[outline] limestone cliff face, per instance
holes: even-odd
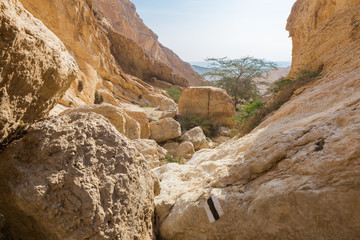
[[[350,58],[345,54],[351,54],[356,46],[354,46],[359,37],[358,32],[359,28],[359,24],[353,14],[349,13],[350,9],[356,8],[360,4],[360,0],[332,0],[334,1],[320,0],[315,1],[309,0],[299,0],[294,5],[286,27],[292,39],[293,45],[292,73],[299,68],[303,68],[309,65],[313,70],[317,70],[319,67],[334,70],[341,67]],[[343,15],[344,17],[341,21],[340,17]]]
[[[299,67],[322,71],[322,77],[299,91],[285,104],[250,134],[240,139],[234,139],[215,149],[196,153],[192,159],[184,165],[171,164],[157,169],[161,182],[162,192],[156,199],[156,210],[160,226],[160,234],[163,239],[355,239],[360,237],[359,215],[353,213],[360,211],[360,94],[360,30],[360,10],[359,1],[345,1],[299,0],[295,5],[289,19],[288,27],[294,43],[293,60],[293,73]],[[219,220],[212,223],[204,207],[212,194],[218,197],[223,213]]]
[[[200,85],[203,81],[196,77],[199,75],[193,70],[189,64],[183,61],[171,50],[163,46],[158,40],[158,36],[144,24],[142,20],[136,12],[135,4],[128,0],[93,0],[94,7],[102,11],[116,32],[132,40],[142,48],[151,59],[158,61],[168,66],[173,70],[175,74],[187,79],[191,85]],[[131,69],[123,69],[127,71]],[[168,79],[160,79],[165,81]]]
[[[80,69],[77,79],[72,84],[61,103],[65,105],[70,105],[74,106],[94,103],[95,93],[97,91],[101,94],[106,102],[116,105],[124,101],[130,102],[131,101],[156,106],[158,102],[167,97],[162,92],[152,87],[141,80],[128,76],[123,72],[114,58],[110,50],[112,44],[109,40],[106,32],[99,24],[94,14],[92,1],[68,0],[56,0],[52,1],[36,0],[21,0],[22,4],[37,18],[41,20],[44,24],[58,36],[75,59]]]

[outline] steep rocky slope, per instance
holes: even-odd
[[[289,18],[288,29],[294,41],[293,60],[293,74],[298,67],[322,72],[322,77],[299,91],[291,99],[250,134],[240,139],[235,139],[222,145],[217,149],[200,151],[185,165],[170,164],[157,169],[161,182],[162,192],[156,199],[156,211],[160,227],[160,234],[163,239],[356,239],[360,237],[360,217],[357,213],[360,209],[360,65],[359,55],[360,49],[360,38],[359,33],[360,11],[359,1],[345,1],[299,0],[295,5]],[[220,207],[215,204],[216,215],[207,201],[212,194],[218,197]],[[208,213],[203,206],[208,206]],[[219,217],[216,222],[209,222]]]
[[[145,25],[137,13],[135,6],[130,0],[94,0],[94,7],[102,11],[116,32],[132,40],[142,48],[149,57],[166,65],[173,69],[176,74],[189,80],[192,85],[200,85],[203,81],[197,77],[198,74],[193,70],[189,64],[183,61],[171,50],[163,46],[158,40],[158,36]],[[131,71],[130,67],[125,69],[125,71]]]
[[[156,106],[162,99],[167,98],[161,91],[154,88],[140,79],[129,76],[124,73],[110,50],[113,44],[109,40],[107,35],[108,33],[99,23],[94,14],[92,1],[82,1],[78,0],[74,1],[64,0],[47,1],[41,0],[20,0],[25,8],[31,12],[34,16],[42,21],[50,30],[54,32],[65,45],[76,61],[80,70],[77,79],[72,84],[61,103],[65,105],[75,106],[94,103],[95,95],[96,90],[101,95],[106,102],[117,105],[121,102],[129,102],[131,101]]]
[[[0,2],[0,149],[2,143],[6,145],[9,140],[27,124],[30,124],[47,114],[54,106],[64,94],[71,82],[75,80],[78,68],[74,60],[69,53],[64,45],[43,23],[36,19],[28,12],[23,7],[18,1],[5,0]]]

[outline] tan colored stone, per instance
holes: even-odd
[[[183,140],[186,141],[193,143],[195,149],[198,150],[211,147],[209,142],[206,137],[201,127],[196,127],[186,132],[182,137]]]
[[[71,82],[75,79],[78,69],[74,60],[68,52],[62,42],[41,22],[33,17],[18,1],[6,0],[0,1],[0,76],[0,144],[5,144],[24,127],[45,116],[64,94]]]
[[[128,115],[136,120],[136,121],[140,123],[141,131],[141,138],[144,139],[148,139],[150,136],[150,130],[148,116],[144,112],[133,110],[128,109],[124,109]]]
[[[174,106],[170,106],[167,110],[163,111],[162,116],[161,114],[160,119],[166,118],[168,117],[175,118],[175,117],[177,113],[177,108]]]
[[[159,103],[158,108],[159,110],[164,111],[168,110],[171,107],[175,107],[176,109],[176,104],[172,99],[168,98],[166,99],[164,99]]]
[[[95,104],[93,105],[87,105],[77,108],[68,109],[60,114],[63,115],[69,115],[75,113],[86,113],[93,112],[102,115],[112,123],[120,133],[124,134],[127,137],[131,139],[140,139],[140,125],[138,121],[131,117],[122,109],[109,104]]]
[[[177,156],[183,157],[185,159],[191,159],[191,158],[195,152],[194,146],[192,142],[186,141],[181,143],[177,150]]]
[[[165,159],[166,153],[167,155],[167,150],[157,144],[155,140],[149,139],[137,139],[132,141],[135,146],[137,149],[144,157],[148,162],[151,168],[155,167],[160,166],[160,160]]]
[[[202,118],[212,120],[216,124],[224,126],[233,127],[234,124],[232,120],[235,115],[235,110],[233,102],[225,90],[219,88],[211,87],[192,87],[183,90],[180,97],[178,105],[178,110],[180,115],[198,116]]]
[[[159,191],[158,180],[153,175],[145,160],[128,139],[121,135],[103,116],[93,113],[76,113],[69,115],[58,116],[41,121],[31,126],[26,136],[10,145],[0,156],[0,211],[7,219],[14,239],[55,239],[153,239],[153,227],[152,220],[154,208],[153,200],[154,196],[154,190]]]
[[[34,16],[42,21],[64,44],[75,60],[80,69],[76,81],[73,81],[70,87],[66,92],[62,102],[61,103],[67,107],[69,102],[73,102],[73,106],[80,106],[86,104],[94,104],[95,91],[102,92],[105,101],[117,106],[122,102],[135,102],[140,104],[144,104],[157,106],[162,99],[167,98],[166,94],[148,84],[140,79],[126,75],[122,69],[121,62],[114,58],[116,55],[114,48],[120,48],[126,56],[127,53],[129,63],[131,57],[135,56],[135,60],[141,61],[140,58],[145,58],[144,54],[136,55],[135,53],[136,49],[143,50],[131,40],[122,36],[118,37],[124,40],[121,44],[115,40],[111,42],[111,37],[112,29],[104,27],[99,15],[94,14],[95,10],[91,1],[75,0],[20,0],[27,10],[31,12]],[[78,87],[80,80],[83,84],[83,89],[80,91]],[[171,76],[172,69],[168,68],[167,75]]]
[[[178,156],[177,152],[178,154],[178,148],[180,144],[177,142],[172,142],[168,143],[165,143],[162,147],[166,149],[169,155],[171,155],[172,157],[176,157]]]
[[[149,124],[151,133],[150,138],[155,140],[157,142],[162,142],[180,137],[181,135],[181,127],[179,123],[172,118],[165,118]]]

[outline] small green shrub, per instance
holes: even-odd
[[[181,92],[178,88],[174,87],[171,87],[166,90],[166,91],[177,104],[180,97],[181,93]]]
[[[241,136],[250,132],[255,128],[270,114],[277,110],[293,96],[294,92],[298,89],[315,80],[320,76],[320,72],[313,72],[305,70],[300,70],[295,74],[295,77],[281,79],[277,82],[274,85],[270,90],[274,95],[268,100],[266,102],[261,100],[253,100],[247,103],[240,108],[240,115],[234,119],[236,127],[239,131]]]
[[[95,97],[94,104],[101,104],[104,100],[102,95],[97,91],[95,91]]]
[[[182,162],[183,158],[181,156],[174,158],[174,157],[170,155],[166,155],[165,157],[165,161],[168,163],[175,163],[182,164]]]
[[[208,137],[212,137],[216,136],[217,132],[217,130],[216,126],[212,121],[208,119],[204,119],[200,117],[192,115],[184,115],[182,116],[181,117],[180,122],[183,128],[183,130],[189,130],[197,126],[200,126],[204,132],[204,134]]]
[[[257,99],[252,99],[254,100],[251,100],[247,103],[243,105],[243,106],[239,108],[239,112],[240,114],[237,118],[240,120],[246,119],[252,116],[263,107],[263,105],[261,101]]]

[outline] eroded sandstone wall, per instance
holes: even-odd
[[[94,7],[102,11],[109,21],[114,30],[118,33],[132,40],[142,48],[152,59],[160,62],[168,66],[173,70],[175,74],[187,79],[191,85],[199,85],[202,83],[202,79],[198,78],[198,74],[193,70],[189,64],[183,61],[171,50],[162,45],[158,40],[158,36],[144,24],[142,20],[136,11],[135,5],[130,0],[94,0]],[[165,81],[168,79],[162,79]]]
[[[56,0],[52,1],[36,0],[20,0],[25,8],[31,12],[34,16],[42,21],[49,29],[55,33],[64,44],[76,61],[80,70],[77,78],[72,84],[61,103],[68,106],[76,106],[94,103],[95,93],[97,91],[101,94],[106,102],[117,105],[121,102],[134,102],[147,104],[156,106],[160,100],[167,97],[160,91],[147,84],[140,79],[135,79],[130,77],[123,72],[110,51],[111,43],[108,38],[106,32],[98,23],[93,10],[92,1],[68,0]],[[79,87],[81,81],[82,89]]]

